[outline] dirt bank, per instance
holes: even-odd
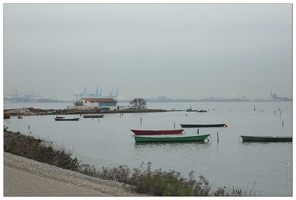
[[[60,168],[54,166],[39,162],[19,156],[4,152],[4,196],[77,196],[143,196],[140,194],[134,193],[122,184],[117,182],[104,180],[98,178],[92,177],[73,171]]]

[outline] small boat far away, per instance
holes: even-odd
[[[55,121],[77,121],[81,118],[62,118],[58,117],[60,118],[55,118]]]
[[[165,130],[137,130],[131,129],[132,132],[136,135],[166,135],[177,134],[181,134],[183,131],[183,129],[179,129]]]
[[[226,124],[179,124],[183,127],[181,128],[205,128],[220,127],[228,127],[228,125]]]
[[[292,136],[244,136],[240,135],[244,143],[245,142],[292,142]]]
[[[208,112],[205,110],[193,110],[191,106],[190,108],[185,111],[188,112]]]
[[[103,118],[104,116],[104,114],[90,114],[86,115],[83,115],[84,118]]]
[[[204,135],[186,136],[161,136],[157,137],[143,136],[134,136],[136,142],[202,142],[211,134],[206,134]]]

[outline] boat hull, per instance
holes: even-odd
[[[55,121],[77,121],[81,118],[69,118],[71,119],[63,118],[55,118]]]
[[[84,118],[102,118],[105,116],[102,114],[98,114],[100,115],[83,115]]]
[[[183,131],[183,129],[179,129],[165,130],[137,130],[131,129],[132,132],[136,135],[166,135],[177,134],[181,134]]]
[[[292,137],[288,136],[241,136],[241,137],[244,143],[245,142],[292,142]]]
[[[181,128],[204,128],[219,127],[227,127],[227,124],[179,124],[183,127]]]
[[[206,135],[188,136],[184,136],[170,137],[166,136],[156,137],[135,136],[135,141],[138,142],[202,142],[211,134],[204,134]]]

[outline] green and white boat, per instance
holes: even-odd
[[[240,135],[244,143],[245,142],[292,142],[292,136],[244,136]]]
[[[205,140],[211,134],[207,134],[203,135],[187,136],[159,136],[155,137],[147,136],[134,136],[136,142],[201,142]]]

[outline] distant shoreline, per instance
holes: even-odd
[[[148,100],[144,100],[148,103],[169,103],[174,102],[174,103],[178,102],[182,103],[191,102],[286,102],[293,101],[293,99],[281,100],[273,100],[255,99],[250,99],[246,100],[240,99],[224,99],[218,100],[220,99],[206,100],[199,100],[191,99],[173,100],[152,100],[146,99]],[[4,100],[4,103],[72,103],[75,101],[10,101]],[[118,103],[128,103],[132,100],[118,100]]]
[[[28,108],[20,108],[8,109],[4,109],[4,113],[8,114],[11,116],[24,116],[43,115],[68,115],[77,114],[81,115],[88,114],[101,114],[118,113],[122,114],[123,113],[139,113],[158,112],[169,112],[168,110],[158,109],[149,109],[139,110],[135,109],[127,110],[97,110],[93,109],[87,110],[65,109],[42,109],[30,107]]]

